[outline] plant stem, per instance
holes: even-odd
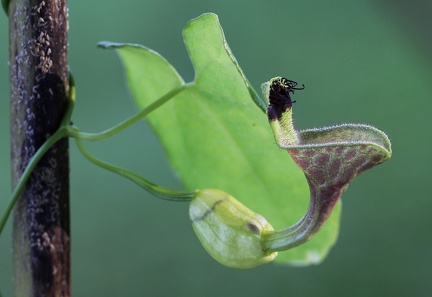
[[[196,191],[188,192],[172,190],[155,184],[133,172],[105,162],[92,156],[84,147],[81,140],[96,141],[106,139],[113,136],[131,126],[168,101],[187,88],[190,84],[184,84],[179,87],[170,91],[139,112],[115,126],[99,133],[85,133],[79,132],[78,128],[71,126],[68,127],[68,136],[76,139],[77,146],[83,156],[96,165],[126,178],[130,180],[147,191],[159,198],[172,201],[190,201],[196,195]]]
[[[156,196],[165,200],[185,202],[192,200],[196,195],[196,191],[189,192],[179,191],[172,190],[155,184],[149,181],[144,178],[133,172],[110,164],[96,158],[89,153],[85,148],[82,143],[80,139],[76,139],[76,143],[78,148],[84,157],[85,157],[91,162],[96,165],[126,178],[130,180],[147,191]]]
[[[97,133],[85,133],[81,132],[77,129],[70,129],[69,136],[75,138],[84,140],[93,141],[103,140],[113,136],[119,133],[127,128],[131,126],[165,103],[184,90],[190,85],[188,84],[184,84],[179,87],[172,90],[136,114],[113,127],[104,131]]]
[[[107,163],[94,157],[87,151],[79,140],[81,139],[94,141],[106,139],[122,131],[135,123],[165,103],[187,87],[187,84],[171,91],[157,100],[152,104],[124,121],[118,125],[99,133],[81,133],[77,127],[68,124],[70,120],[75,100],[75,88],[72,75],[69,75],[70,89],[68,107],[62,120],[60,128],[40,147],[28,164],[21,176],[12,194],[11,200],[0,221],[0,236],[2,233],[3,229],[18,198],[25,186],[33,170],[44,155],[48,152],[50,148],[62,138],[67,137],[77,138],[77,145],[83,155],[94,164],[125,177],[137,184],[156,196],[163,199],[174,201],[189,201],[195,195],[195,191],[191,192],[176,191],[159,186],[130,171],[124,169]]]
[[[68,103],[67,40],[67,13],[66,0],[11,0],[8,6],[10,41],[10,46],[11,122],[12,184],[21,194],[14,197],[17,201],[14,208],[13,239],[15,296],[70,296],[70,233],[69,210],[69,165],[68,142],[67,138],[59,140],[62,136],[57,133],[57,143],[48,150],[35,156],[39,149],[59,128]],[[35,157],[39,160],[30,175],[31,169],[26,169],[29,164],[36,164]],[[28,175],[26,184],[19,182],[23,174]]]
[[[311,193],[310,201],[308,209],[306,213],[297,223],[290,227],[281,230],[269,232],[262,237],[264,238],[263,245],[264,249],[268,252],[282,251],[290,249],[300,245],[308,241],[318,230],[321,226],[323,221],[320,217],[320,213],[319,194],[314,192],[315,193]]]
[[[64,128],[60,129],[47,140],[39,149],[34,155],[30,161],[26,168],[22,174],[12,194],[12,197],[6,210],[0,220],[0,236],[3,230],[17,200],[24,189],[26,184],[37,164],[48,151],[51,147],[61,139],[67,135],[67,129],[63,127]]]

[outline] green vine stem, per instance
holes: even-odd
[[[150,113],[155,110],[168,101],[187,88],[189,84],[184,84],[172,90],[155,101],[147,107],[143,109],[131,117],[127,119],[115,126],[111,128],[101,132],[97,133],[85,133],[81,132],[77,129],[70,129],[68,137],[71,137],[83,140],[94,141],[98,141],[106,139],[111,137],[117,134],[126,129],[145,117]]]
[[[270,252],[286,250],[304,243],[310,239],[319,231],[330,215],[335,205],[351,181],[361,173],[383,162],[391,157],[391,144],[385,133],[371,126],[358,124],[347,124],[330,127],[300,131],[296,130],[292,122],[292,101],[290,95],[296,88],[297,83],[280,77],[276,77],[263,85],[263,92],[268,101],[268,118],[279,147],[286,149],[305,175],[310,189],[310,202],[308,210],[302,219],[295,225],[283,230],[267,232],[263,237],[264,249]]]
[[[49,138],[46,141],[38,150],[33,157],[24,171],[12,194],[11,200],[0,221],[0,234],[1,234],[9,216],[19,196],[31,174],[37,164],[40,160],[51,147],[61,139],[67,136],[67,127],[63,127],[58,130]]]
[[[52,146],[61,139],[65,137],[70,137],[79,140],[96,141],[107,139],[119,133],[134,124],[171,99],[186,88],[189,84],[185,84],[169,92],[155,101],[150,105],[114,127],[98,133],[83,133],[75,126],[70,125],[70,121],[75,103],[75,87],[73,77],[70,73],[69,77],[70,81],[68,109],[66,111],[60,127],[38,150],[30,161],[13,191],[12,196],[7,208],[0,220],[0,236],[18,198],[33,170],[39,161]],[[127,178],[160,198],[165,199],[179,201],[187,201],[192,199],[194,192],[185,192],[170,190],[152,183],[132,172],[109,164],[95,158],[88,153],[83,146],[80,141],[77,142],[78,147],[85,157],[97,165]]]
[[[92,156],[85,148],[82,143],[81,139],[76,139],[76,143],[78,148],[84,157],[94,164],[100,167],[124,177],[128,179],[144,189],[155,196],[165,200],[186,202],[191,200],[195,195],[197,191],[186,192],[182,191],[177,191],[173,190],[157,185],[153,183],[133,172],[105,162]]]

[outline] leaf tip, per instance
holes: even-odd
[[[129,43],[122,43],[106,41],[102,41],[97,44],[98,49],[99,48],[106,49],[118,49],[126,47],[131,47],[148,49],[144,46],[139,44]]]
[[[102,41],[98,43],[97,46],[99,48],[105,49],[110,48],[115,48],[120,46],[120,43],[111,42],[107,41]]]
[[[219,18],[218,15],[212,12],[206,12],[208,13],[204,13],[197,17],[190,20],[188,23],[189,24],[195,21],[200,20],[213,19],[219,22]]]

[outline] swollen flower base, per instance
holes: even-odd
[[[206,250],[211,256],[222,264],[229,267],[245,269],[254,267],[271,262],[276,257],[277,252],[266,253],[262,247],[262,236],[265,231],[273,231],[273,227],[260,215],[255,213],[249,209],[227,193],[216,189],[206,189],[204,190],[199,190],[193,199],[190,204],[189,213],[192,225],[200,241]]]

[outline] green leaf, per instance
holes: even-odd
[[[265,105],[250,86],[229,48],[216,14],[205,14],[189,22],[183,32],[184,40],[195,70],[195,78],[193,82],[186,85],[185,90],[148,116],[147,120],[159,138],[172,166],[188,189],[216,188],[228,192],[245,205],[266,218],[276,230],[292,225],[305,214],[309,201],[309,189],[304,175],[286,152],[281,150],[275,144],[274,137],[264,112]],[[173,67],[165,59],[155,52],[140,45],[104,43],[103,47],[116,48],[125,66],[129,88],[139,108],[144,108],[173,89],[184,85],[183,80]],[[305,265],[321,262],[337,238],[341,205],[338,204],[329,220],[317,236],[306,244],[291,250],[279,253],[276,261],[298,265]]]

